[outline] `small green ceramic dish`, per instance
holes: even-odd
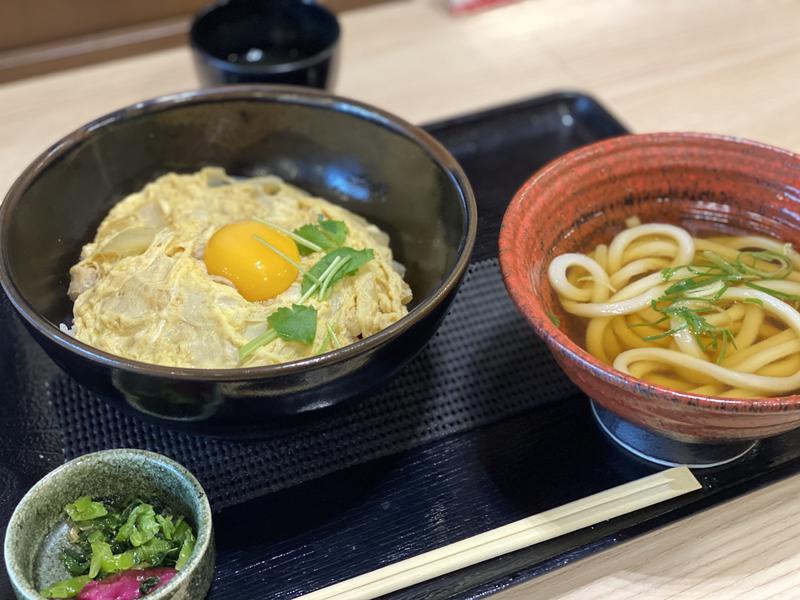
[[[41,600],[39,590],[70,576],[59,560],[65,542],[66,527],[63,510],[65,505],[74,501],[78,496],[111,497],[136,496],[143,499],[156,499],[175,513],[184,515],[196,532],[196,542],[190,560],[166,586],[146,596],[146,600],[198,600],[205,597],[212,581],[215,556],[211,510],[204,491],[194,476],[182,466],[164,456],[147,451],[131,449],[115,449],[89,454],[70,461],[46,475],[23,497],[10,519],[5,538],[4,551],[6,567],[18,600]]]

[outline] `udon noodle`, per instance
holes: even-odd
[[[549,265],[548,276],[565,312],[580,318],[585,325],[585,348],[598,359],[620,371],[657,385],[695,394],[728,397],[773,396],[794,393],[800,389],[800,256],[790,245],[771,238],[750,235],[698,238],[678,226],[660,223],[642,224],[635,217],[608,245],[602,244],[587,254],[569,253],[556,257]]]

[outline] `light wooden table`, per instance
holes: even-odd
[[[451,18],[438,0],[406,0],[347,13],[343,16],[344,46],[338,93],[371,102],[419,123],[562,88],[585,90],[596,96],[635,131],[700,130],[739,135],[800,151],[800,1],[788,0],[530,0],[469,17]],[[800,598],[800,476],[796,476],[499,594],[500,599],[712,599]],[[116,108],[149,97],[196,87],[188,50],[176,49],[2,86],[0,92],[0,187],[4,190],[31,159],[60,136],[84,122]]]

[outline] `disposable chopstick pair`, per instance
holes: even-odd
[[[296,600],[367,600],[533,545],[664,501],[702,488],[687,467],[677,467],[631,482],[610,489],[460,541],[387,566],[299,597]]]

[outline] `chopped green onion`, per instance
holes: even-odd
[[[703,254],[704,258],[725,273],[729,275],[739,275],[739,273],[734,265],[733,265],[716,252],[710,251],[704,251]]]
[[[788,276],[792,270],[792,265],[788,258],[773,252],[766,251],[739,252],[736,262],[736,266],[742,271],[764,279],[782,279]],[[754,263],[759,260],[771,263],[779,263],[778,269],[772,271],[768,271],[754,267]],[[753,264],[748,265],[743,261],[743,257],[749,257],[753,259]]]
[[[781,292],[753,282],[757,280],[783,279],[791,273],[792,265],[789,259],[773,252],[765,251],[740,252],[733,263],[717,253],[705,250],[699,263],[684,266],[693,275],[676,281],[669,286],[661,297],[651,303],[651,307],[666,316],[650,324],[656,325],[674,317],[680,324],[663,333],[642,338],[646,340],[655,340],[670,336],[684,329],[689,329],[704,351],[716,351],[718,363],[723,360],[730,345],[735,346],[735,337],[729,328],[714,326],[700,315],[714,311],[723,312],[716,304],[734,284],[752,288],[786,301],[800,302],[800,296]],[[680,267],[673,267],[662,270],[662,277],[669,282]],[[776,268],[770,271],[756,267],[757,260],[776,264]],[[763,305],[759,300],[750,303]]]

